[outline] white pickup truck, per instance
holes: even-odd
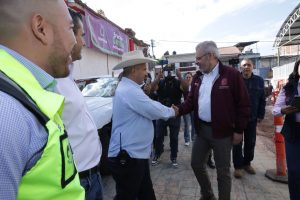
[[[89,110],[94,120],[98,130],[99,135],[102,145],[102,154],[100,166],[100,170],[101,174],[105,175],[109,173],[107,166],[107,157],[109,142],[111,135],[111,127],[112,113],[113,103],[112,103],[116,88],[118,84],[118,79],[114,77],[100,77],[96,78],[93,78],[93,81],[85,86],[82,91],[84,97],[87,104]]]

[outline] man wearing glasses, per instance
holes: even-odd
[[[184,103],[179,106],[179,115],[183,115],[194,110],[194,118],[195,128],[197,136],[194,143],[192,151],[191,165],[195,175],[201,188],[202,200],[212,200],[216,199],[213,192],[206,167],[206,161],[212,148],[216,165],[219,195],[219,199],[226,200],[230,200],[231,186],[230,164],[232,144],[237,144],[241,142],[243,135],[243,131],[246,127],[250,112],[250,105],[249,98],[245,84],[241,75],[238,71],[231,67],[223,65],[219,60],[219,51],[214,41],[205,41],[198,44],[196,48],[196,63],[200,69],[194,76],[191,86],[191,91]]]

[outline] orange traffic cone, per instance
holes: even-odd
[[[274,117],[274,121],[275,131],[274,139],[276,150],[276,169],[271,169],[267,170],[265,176],[271,179],[272,180],[284,183],[287,183],[288,181],[287,175],[286,160],[285,147],[284,138],[282,134],[280,133],[283,126],[283,118],[282,116],[280,117]]]

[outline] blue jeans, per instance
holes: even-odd
[[[85,189],[85,199],[88,200],[103,200],[103,194],[102,183],[100,173],[95,173],[90,176],[83,178],[80,179],[81,186]]]
[[[184,127],[184,138],[185,142],[190,142],[190,114],[185,114],[187,115],[183,115]]]
[[[195,137],[195,133],[194,118],[194,111],[193,111],[189,113],[190,117],[191,125],[191,140],[194,141]]]
[[[166,121],[162,120],[161,119],[156,121],[156,129],[155,154],[158,158],[163,153],[164,149],[164,143],[163,145],[165,133],[167,132],[167,127],[169,127],[170,131],[170,145],[171,151],[170,160],[175,159],[177,158],[178,146],[178,138],[180,126],[180,117],[175,117],[177,118],[171,118]]]
[[[194,141],[195,133],[195,131],[193,119],[194,115],[193,117],[193,112],[189,113],[185,115],[183,115],[184,125],[184,136],[185,142],[190,142],[190,138],[191,138],[193,142]],[[190,131],[190,127],[191,125],[191,129]]]
[[[286,156],[288,172],[288,185],[289,189],[290,197],[291,200],[299,200],[300,198],[300,161],[299,157],[300,147],[300,138],[299,136],[292,142],[288,142],[290,141],[286,140]]]
[[[244,140],[242,141],[238,144],[233,146],[232,155],[233,153],[233,160],[234,168],[237,169],[241,169],[243,166],[250,165],[254,157],[254,153],[256,141],[256,129],[257,123],[256,121],[252,121],[248,123],[246,128],[244,131]],[[244,146],[243,148],[243,144],[244,142]]]

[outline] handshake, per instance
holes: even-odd
[[[174,109],[175,113],[175,116],[178,116],[179,114],[179,108],[173,104],[172,105],[171,107]]]

